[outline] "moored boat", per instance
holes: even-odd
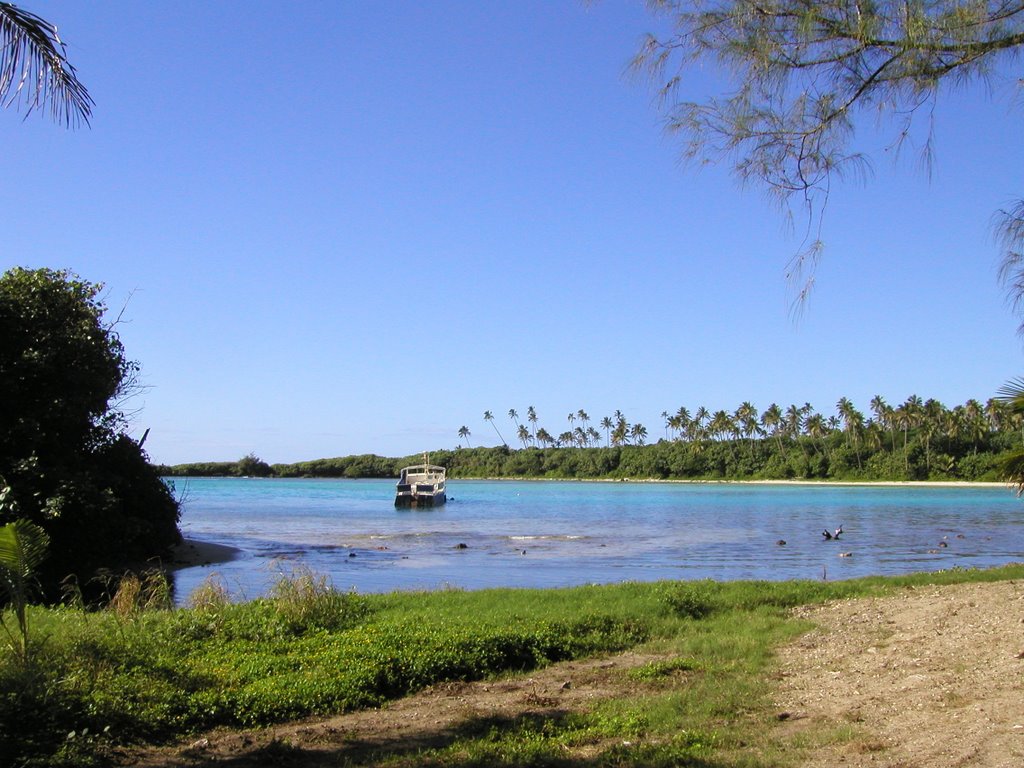
[[[428,457],[424,453],[424,463],[408,466],[402,469],[396,488],[395,507],[425,507],[438,506],[444,504],[446,500],[446,469],[441,466],[429,464]]]

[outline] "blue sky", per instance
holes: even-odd
[[[623,74],[643,34],[659,27],[638,0],[365,1],[284,3],[25,0],[24,6],[56,23],[96,104],[92,128],[68,131],[39,116],[0,111],[0,139],[6,147],[2,196],[4,242],[0,266],[67,268],[104,285],[112,315],[128,302],[119,332],[147,387],[134,401],[133,434],[152,428],[146,447],[154,461],[233,460],[253,451],[271,463],[371,452],[395,457],[457,444],[459,426],[469,426],[472,445],[498,442],[482,413],[491,409],[507,441],[515,442],[507,410],[534,407],[549,433],[566,429],[566,415],[583,407],[595,421],[617,410],[661,436],[663,411],[809,402],[827,415],[844,395],[865,411],[876,393],[897,404],[913,393],[952,405],[988,397],[1021,370],[1022,342],[997,280],[992,213],[1024,193],[1021,112],[1009,71],[984,89],[949,94],[935,113],[936,162],[930,177],[911,150],[896,160],[876,153],[870,179],[833,190],[824,235],[827,248],[813,295],[798,322],[792,319],[784,266],[801,242],[757,189],[742,189],[723,166],[683,168],[647,87]],[[696,72],[686,87],[699,96],[717,86],[712,72]],[[869,148],[880,140],[869,124],[861,135]]]

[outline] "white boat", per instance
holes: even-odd
[[[429,464],[428,456],[424,453],[424,463],[408,466],[402,469],[396,488],[395,507],[423,507],[440,506],[446,502],[446,469],[441,466]]]

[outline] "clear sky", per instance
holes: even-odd
[[[67,268],[104,285],[112,315],[127,305],[119,332],[131,358],[140,361],[145,392],[134,400],[133,435],[152,428],[146,447],[155,462],[234,460],[252,451],[271,463],[362,453],[398,456],[457,445],[464,424],[474,446],[499,442],[482,414],[489,409],[508,443],[516,444],[508,410],[536,407],[540,424],[554,435],[568,428],[567,414],[583,408],[595,422],[618,409],[656,438],[664,433],[661,411],[809,402],[828,416],[844,395],[864,411],[876,393],[896,405],[912,394],[953,405],[991,397],[1006,380],[1022,373],[1022,343],[996,277],[998,253],[992,234],[992,213],[1024,194],[1023,107],[1007,72],[990,87],[951,95],[934,114],[937,159],[930,177],[910,151],[897,160],[877,154],[868,181],[841,185],[832,193],[817,287],[799,322],[792,320],[784,266],[801,241],[757,189],[742,189],[723,166],[685,169],[646,85],[624,75],[642,35],[658,28],[639,0],[443,0],[252,1],[24,0],[23,6],[58,24],[78,73],[97,102],[92,127],[70,132],[40,116],[0,111],[5,160],[0,192],[4,236],[0,266]],[[686,87],[698,96],[714,86],[712,73],[696,73]]]

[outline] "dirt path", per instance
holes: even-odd
[[[181,746],[122,755],[121,764],[151,768],[200,768],[229,765],[233,768],[279,765],[301,768],[336,766],[383,749],[394,754],[414,753],[421,749],[443,747],[456,739],[533,717],[555,717],[566,712],[587,710],[597,701],[630,695],[633,689],[623,671],[660,658],[628,652],[608,658],[562,663],[509,680],[443,684],[394,702],[379,710],[359,711],[326,719],[289,724],[253,731],[218,731]]]
[[[842,765],[888,768],[1010,768],[1024,764],[1024,583],[1000,583],[914,589],[892,598],[845,601],[799,611],[820,626],[781,652],[777,698],[784,739],[801,736],[826,742],[810,751],[807,768]],[[400,754],[449,744],[458,738],[532,717],[555,717],[563,713],[588,709],[599,700],[627,696],[634,692],[624,671],[651,661],[654,657],[628,653],[605,659],[560,664],[508,681],[441,685],[376,710],[246,732],[223,731],[174,747],[123,755],[123,764],[151,768],[202,768],[215,765],[236,768],[271,765],[317,768],[358,760],[380,749]]]
[[[894,598],[843,601],[800,611],[820,627],[781,652],[781,680],[777,703],[794,730],[831,724],[849,726],[849,740],[814,750],[806,766],[867,765],[883,768],[926,767],[1020,768],[1024,761],[1024,583],[1002,582],[912,589]]]

